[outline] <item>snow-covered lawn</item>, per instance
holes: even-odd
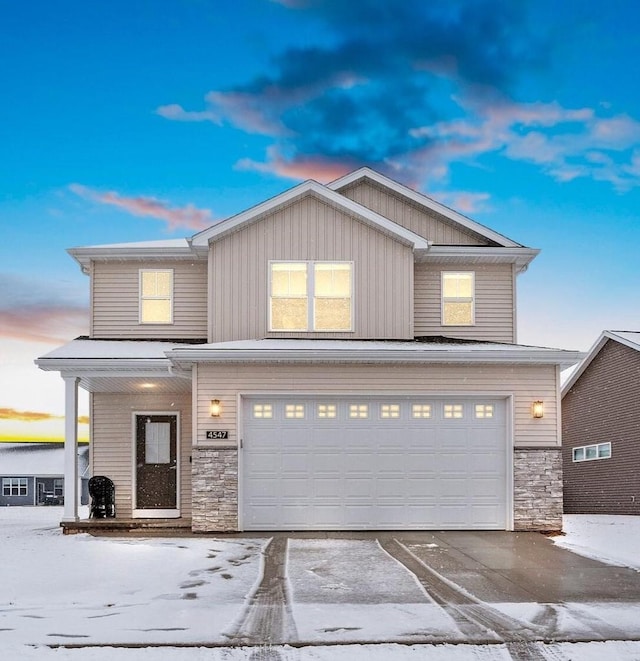
[[[585,556],[611,564],[625,566],[640,570],[640,516],[575,515],[565,515],[563,527],[565,535],[554,537],[553,541],[558,545]]]
[[[509,645],[442,644],[438,645],[388,644],[429,623],[429,631],[460,641],[460,633],[447,614],[424,593],[408,572],[379,549],[374,540],[290,540],[287,577],[293,599],[292,614],[301,640],[316,641],[318,646],[226,647],[262,575],[262,552],[269,539],[193,537],[157,538],[62,536],[58,524],[62,509],[54,508],[0,508],[0,648],[1,658],[87,661],[156,660],[349,661],[415,660],[510,659]],[[589,517],[566,517],[567,535],[553,540],[592,557],[608,559],[640,569],[640,517]],[[594,643],[532,644],[539,656],[589,661],[593,659],[640,659],[640,641],[611,641]],[[537,604],[510,605],[518,616]],[[622,618],[637,618],[638,610],[631,607],[619,613]],[[591,607],[593,615],[603,615],[606,605]],[[56,646],[88,644],[77,649]],[[357,644],[358,638],[379,644]],[[109,647],[114,643],[136,647]],[[361,600],[366,585],[367,600]]]

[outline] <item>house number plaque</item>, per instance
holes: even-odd
[[[228,440],[229,436],[229,430],[206,430],[206,440]]]

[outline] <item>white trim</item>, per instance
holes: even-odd
[[[146,518],[150,519],[163,518],[180,518],[181,514],[181,428],[180,411],[134,410],[131,414],[132,427],[131,432],[132,447],[131,460],[131,490],[132,518]],[[137,429],[136,416],[171,416],[176,417],[176,509],[137,509]]]
[[[422,206],[438,213],[443,216],[488,239],[496,242],[506,247],[518,247],[522,245],[492,230],[421,193],[407,187],[367,167],[362,167],[328,184],[328,188],[337,191],[359,180],[367,178]]]
[[[194,235],[191,240],[191,244],[194,248],[207,246],[210,241],[217,240],[229,233],[257,220],[280,207],[291,203],[308,195],[314,195],[351,215],[406,244],[418,249],[427,249],[432,245],[429,241],[393,222],[379,214],[312,180],[308,180],[270,199]]]
[[[505,409],[506,439],[506,485],[506,531],[514,531],[515,521],[514,470],[515,434],[515,395],[512,393],[506,396]]]
[[[619,334],[627,331],[611,331],[605,330],[583,357],[582,361],[578,367],[567,381],[562,387],[562,397],[564,397],[582,375],[593,360],[604,346],[608,340],[613,340],[630,348],[636,350],[640,350],[639,345]]]

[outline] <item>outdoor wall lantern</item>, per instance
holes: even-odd
[[[221,416],[222,409],[220,400],[216,399],[212,399],[210,406],[210,413],[211,417],[215,417],[216,418]]]
[[[543,401],[537,400],[532,403],[532,418],[544,418],[544,406]]]

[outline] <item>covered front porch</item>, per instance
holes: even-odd
[[[61,525],[65,533],[89,532],[101,534],[143,530],[147,533],[178,533],[191,531],[191,442],[192,396],[191,373],[172,370],[165,352],[182,345],[171,342],[147,341],[105,341],[80,338],[38,359],[36,363],[42,370],[59,372],[65,384],[65,484],[64,507]],[[78,397],[79,387],[89,392],[90,412],[90,475],[109,477],[115,488],[115,518],[92,518],[90,508],[81,508],[79,503],[78,460]]]

